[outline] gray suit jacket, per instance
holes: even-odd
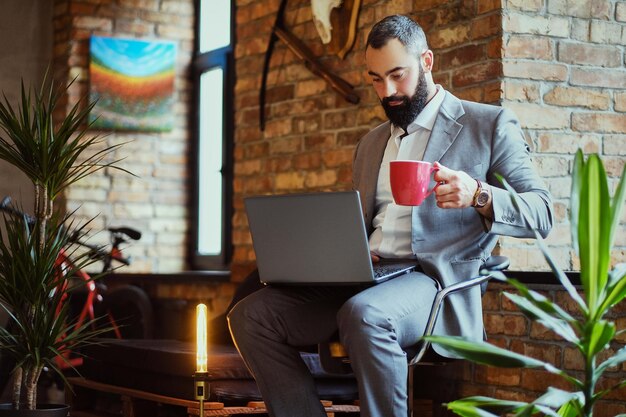
[[[445,286],[477,275],[481,264],[491,253],[497,241],[497,234],[526,238],[534,236],[524,225],[523,219],[494,174],[501,174],[520,195],[523,208],[532,219],[542,235],[546,236],[552,225],[552,203],[548,190],[532,165],[529,155],[529,150],[518,122],[514,115],[504,108],[460,100],[447,91],[424,154],[424,161],[437,161],[449,168],[466,172],[471,176],[492,185],[494,220],[490,222],[480,216],[474,208],[458,209],[442,209],[437,207],[434,196],[428,197],[424,203],[412,209],[412,249],[425,273],[438,280]],[[356,148],[353,167],[353,186],[360,191],[368,234],[372,232],[372,220],[376,213],[375,198],[379,169],[390,133],[389,122],[384,122],[362,138]],[[481,297],[479,287],[469,291],[451,296],[445,305],[435,330],[435,334],[462,335],[480,341],[483,336]],[[439,353],[446,354],[441,348],[435,347]]]

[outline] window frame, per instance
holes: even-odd
[[[190,114],[190,127],[192,131],[192,142],[190,148],[191,181],[189,250],[189,257],[188,262],[192,270],[228,270],[233,251],[232,245],[233,183],[234,107],[235,65],[234,58],[235,28],[235,0],[230,0],[230,45],[207,52],[200,52],[200,8],[203,0],[195,0],[195,28],[194,53],[191,68],[191,96],[192,104]],[[199,158],[200,140],[201,136],[200,127],[200,84],[202,74],[217,67],[221,68],[223,73],[222,156],[222,211],[221,240],[222,253],[215,255],[207,255],[199,253],[198,247],[199,229],[200,163]]]

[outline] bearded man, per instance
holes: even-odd
[[[460,100],[433,82],[432,72],[434,57],[421,27],[410,18],[396,15],[384,18],[371,29],[366,45],[366,66],[374,88],[389,119],[363,137],[356,148],[353,169],[354,187],[360,191],[372,258],[416,258],[420,269],[366,289],[334,287],[267,287],[252,294],[236,305],[229,315],[231,333],[241,354],[256,380],[270,415],[277,417],[324,417],[325,413],[317,397],[313,379],[300,357],[297,347],[322,342],[337,332],[348,353],[359,386],[361,417],[407,417],[407,350],[417,343],[424,330],[436,290],[435,280],[446,286],[477,275],[481,264],[491,253],[499,235],[529,238],[534,234],[526,228],[520,210],[528,216],[542,235],[547,235],[553,223],[551,196],[530,161],[529,150],[517,120],[511,112],[503,108]],[[438,167],[433,180],[439,183],[434,198],[429,197],[420,206],[408,207],[394,204],[390,191],[389,162],[396,159],[429,161]],[[459,335],[475,340],[483,339],[483,330],[480,289],[476,289],[453,295],[445,304],[434,334]],[[494,174],[501,174],[519,195],[520,209],[516,208]],[[451,356],[447,351],[435,346],[437,354]]]

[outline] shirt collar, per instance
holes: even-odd
[[[436,93],[430,101],[426,105],[416,118],[407,128],[407,133],[411,134],[418,130],[420,127],[432,131],[436,118],[446,93],[440,84],[436,84]],[[400,127],[392,124],[390,125],[391,137],[400,137],[405,131]]]

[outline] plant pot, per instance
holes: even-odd
[[[37,409],[33,410],[20,409],[18,410],[13,409],[11,403],[7,403],[3,404],[0,404],[0,417],[69,417],[70,405],[48,404],[38,404]]]

